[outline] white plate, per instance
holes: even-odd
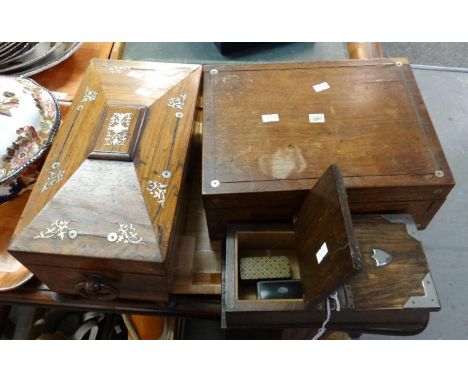
[[[47,90],[31,80],[17,77],[0,76],[0,185],[8,185],[18,177],[23,171],[37,160],[50,145],[56,130],[60,122],[60,110],[57,102],[53,95]]]

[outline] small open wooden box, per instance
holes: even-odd
[[[360,215],[350,216],[340,173],[336,166],[332,166],[309,193],[296,217],[294,224],[252,224],[230,225],[227,233],[225,262],[223,272],[223,301],[222,324],[224,328],[266,326],[270,327],[317,326],[326,318],[326,306],[323,298],[336,290],[340,307],[339,311],[332,314],[331,325],[352,321],[365,323],[367,319],[382,322],[404,321],[440,309],[439,303],[422,246],[416,236],[416,227],[410,215]],[[302,299],[280,299],[262,300],[257,298],[256,281],[241,280],[239,265],[242,258],[256,256],[287,256],[290,260],[292,280],[301,280],[304,294]],[[320,262],[315,256],[323,242],[327,243],[328,253]]]
[[[225,298],[226,310],[256,311],[302,311],[322,297],[341,285],[348,276],[361,269],[360,252],[355,239],[343,180],[338,166],[332,164],[309,193],[304,201],[292,227],[284,226],[284,230],[279,229],[272,230],[273,226],[252,225],[251,228],[244,226],[242,230],[235,226],[230,226],[227,237]],[[303,299],[261,301],[256,299],[256,283],[240,279],[239,264],[242,257],[286,255],[290,259],[292,279],[301,280],[303,291]],[[317,254],[326,244],[327,252],[323,258],[318,258]]]

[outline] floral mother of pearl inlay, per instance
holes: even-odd
[[[83,106],[85,103],[94,101],[97,97],[98,93],[92,89],[88,87],[86,87],[85,92],[80,102],[80,105],[76,108],[79,110],[83,109]]]
[[[32,238],[35,239],[58,239],[63,241],[67,237],[72,240],[73,240],[79,236],[92,236],[89,234],[80,233],[76,230],[69,228],[69,220],[61,219],[57,219],[37,235]],[[143,241],[143,237],[137,232],[133,224],[123,223],[118,223],[119,227],[116,232],[110,232],[105,236],[108,242],[114,243],[133,244],[141,244],[146,245],[146,242]],[[99,236],[98,234],[93,236]]]
[[[149,192],[153,197],[153,198],[158,199],[158,204],[160,204],[162,208],[163,207],[165,202],[167,189],[169,185],[158,180],[149,180],[147,185],[147,189]],[[168,170],[164,170],[161,174],[163,178],[168,179],[171,177],[171,172]]]
[[[168,103],[168,107],[181,110],[184,106],[186,98],[186,94],[182,94],[178,96],[173,98],[170,98]]]
[[[133,113],[129,112],[127,113],[113,113],[110,119],[108,124],[107,133],[105,137],[105,146],[123,146],[127,140],[128,136],[128,131],[132,121]]]
[[[186,94],[181,94],[181,95],[169,99],[168,106],[179,111],[176,112],[175,115],[179,119],[183,117],[183,113],[179,110],[182,110],[185,104],[186,96]]]
[[[130,69],[130,67],[126,66],[108,66],[106,67],[108,71],[109,72],[113,74],[119,74],[125,71],[129,71]]]
[[[69,221],[67,220],[58,219],[53,223],[51,224],[32,239],[48,239],[50,238],[64,240],[66,234],[72,240],[77,237],[77,231],[69,228]]]
[[[64,171],[60,169],[60,162],[56,161],[51,165],[51,169],[49,173],[48,177],[44,184],[44,185],[41,190],[41,192],[47,191],[50,188],[56,183],[62,179],[64,175]]]
[[[125,244],[142,244],[147,245],[143,240],[142,236],[137,232],[133,224],[119,223],[119,228],[116,232],[112,232],[107,235],[107,239],[109,242],[113,242],[117,243],[122,242]]]

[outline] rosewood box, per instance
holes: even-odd
[[[413,216],[419,229],[426,227],[454,185],[454,180],[409,65],[405,59],[374,59],[328,62],[204,66],[204,107],[202,189],[210,236],[216,238],[225,236],[227,223],[287,222],[299,207],[304,197],[330,163],[337,163],[343,172],[352,213],[408,213]]]
[[[88,298],[105,299],[123,298],[159,301],[168,299],[168,285],[171,281],[173,254],[183,212],[183,188],[194,114],[202,71],[201,66],[128,61],[94,60],[88,70],[65,120],[59,130],[39,178],[12,238],[9,251],[50,288],[60,293],[79,294]]]
[[[396,324],[412,330],[421,330],[426,326],[429,312],[439,310],[439,302],[422,246],[417,236],[417,229],[410,215],[401,214],[373,215],[350,215],[342,181],[337,168],[333,165],[308,194],[296,215],[294,225],[262,224],[229,225],[226,243],[226,259],[223,267],[222,324],[224,328],[247,327],[319,327],[328,319],[329,327],[346,326],[388,328]],[[259,294],[263,280],[246,280],[241,277],[240,266],[243,258],[287,256],[291,265],[291,284],[277,282],[277,290],[268,290],[275,298],[263,299]],[[296,282],[301,284],[302,296],[284,298]],[[333,305],[327,300],[331,294]]]

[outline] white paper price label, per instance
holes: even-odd
[[[316,257],[318,264],[320,264],[324,258],[328,253],[328,249],[326,243],[323,243],[321,247],[317,253],[316,252]]]
[[[262,115],[262,120],[264,123],[271,122],[279,122],[279,115],[277,114],[269,114],[265,115]]]
[[[325,121],[325,117],[323,113],[318,113],[320,114],[309,114],[309,122],[312,123],[324,123]]]
[[[327,82],[324,82],[314,85],[313,86],[314,91],[316,92],[320,92],[326,90],[330,88],[330,86]]]

